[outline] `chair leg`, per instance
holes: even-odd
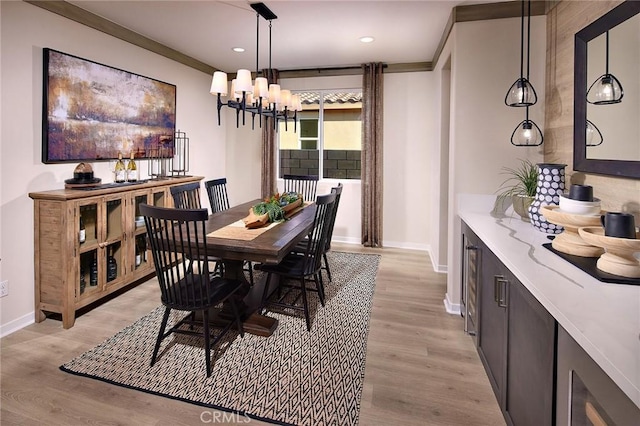
[[[247,264],[248,268],[249,275],[250,281],[251,286],[255,285],[254,284],[253,265],[251,261],[246,261],[245,263]]]
[[[203,319],[203,327],[205,346],[205,355],[206,369],[207,377],[211,377],[211,361],[210,354],[211,350],[210,345],[210,341],[209,318],[209,313],[207,308],[202,311]]]
[[[160,346],[168,320],[171,308],[166,307],[163,316],[157,338],[153,353],[151,362],[151,366],[155,365],[157,355],[159,351]]]
[[[329,282],[333,282],[332,281],[331,273],[328,261],[326,252],[324,253],[323,254],[323,258],[328,277]]]
[[[311,323],[309,310],[306,291],[305,278],[301,276],[301,286],[303,305],[307,329],[309,332],[311,329]]]
[[[324,308],[325,304],[325,294],[321,271],[316,274],[314,274],[313,278],[316,285],[316,289],[317,289],[321,304]]]
[[[244,330],[242,320],[238,310],[238,308],[235,301],[234,300],[230,300],[231,307],[233,314],[236,319],[236,324],[239,334],[240,332],[241,337],[244,337]]]

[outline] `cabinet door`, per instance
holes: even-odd
[[[126,195],[119,194],[105,197],[103,217],[103,233],[104,237],[100,245],[103,251],[99,255],[98,261],[104,269],[104,282],[106,286],[118,285],[122,282],[126,273],[125,262],[125,257],[126,247],[125,243],[126,221]]]
[[[99,291],[99,283],[104,281],[99,278],[103,272],[99,266],[98,257],[100,251],[99,228],[102,198],[92,198],[84,199],[75,203],[74,209],[76,218],[74,228],[74,235],[80,235],[80,223],[84,228],[84,242],[79,238],[75,238],[78,249],[78,266],[76,270],[79,278],[75,280],[75,290],[76,300],[91,296]]]
[[[132,193],[131,198],[131,214],[129,214],[127,220],[131,230],[130,235],[133,237],[129,239],[132,243],[128,245],[127,252],[127,263],[129,271],[137,275],[143,276],[151,272],[153,266],[150,253],[147,249],[146,238],[146,228],[139,210],[140,204],[153,204],[154,197],[153,194],[165,192],[156,190],[155,192],[148,190],[143,190]]]
[[[543,426],[553,424],[553,403],[556,327],[554,319],[546,310],[531,294],[509,271],[505,269],[504,273],[509,283],[508,300],[508,320],[506,378],[504,411],[509,423],[515,425],[530,425]]]
[[[482,254],[481,273],[481,284],[479,298],[480,302],[478,310],[479,320],[478,351],[499,404],[503,407],[503,395],[506,348],[506,310],[500,303],[504,286],[503,266],[490,250],[484,249]]]

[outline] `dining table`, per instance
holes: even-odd
[[[278,264],[302,240],[306,237],[313,228],[315,213],[315,203],[307,203],[288,213],[286,220],[269,224],[263,228],[253,229],[246,229],[242,220],[249,215],[251,207],[264,200],[256,199],[210,215],[206,223],[206,243],[208,255],[220,258],[223,263],[223,277],[238,280],[243,284],[239,293],[240,305],[245,331],[252,334],[269,337],[275,330],[278,323],[277,319],[260,313],[265,284],[272,286],[268,294],[275,288],[276,280],[272,279],[267,283],[266,277],[255,281],[253,285],[246,278],[244,268],[245,261],[263,264]],[[225,319],[232,317],[229,311],[225,307],[211,318]]]

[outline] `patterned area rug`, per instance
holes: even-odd
[[[271,337],[260,337],[245,333],[244,339],[231,333],[228,341],[221,343],[214,357],[212,377],[206,378],[202,341],[179,335],[164,340],[157,363],[151,368],[149,364],[164,307],[159,307],[101,344],[60,367],[64,371],[151,393],[278,424],[309,425],[357,425],[364,377],[367,340],[371,307],[379,256],[373,255],[333,252],[328,255],[334,282],[325,284],[326,304],[323,308],[314,293],[310,299],[312,322],[312,330],[308,333],[302,312],[293,314],[269,312],[270,316],[278,317],[279,325]],[[173,320],[183,315],[178,312]]]

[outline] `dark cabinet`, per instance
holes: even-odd
[[[556,326],[555,320],[546,310],[485,245],[481,246],[482,254],[478,315],[479,328],[478,337],[478,351],[507,423],[518,426],[541,426],[554,424],[554,389]]]

